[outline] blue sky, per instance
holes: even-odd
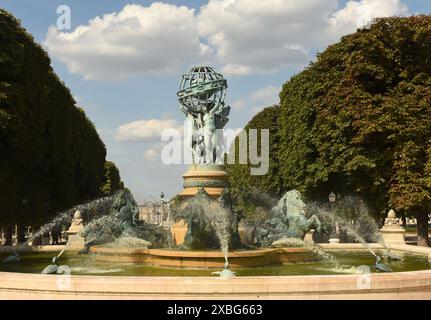
[[[351,1],[323,0],[206,0],[163,1],[157,4],[152,1],[62,0],[0,0],[0,7],[10,11],[50,54],[54,70],[71,90],[77,101],[95,124],[108,149],[108,158],[116,163],[124,181],[139,201],[156,197],[162,191],[171,197],[181,190],[182,177],[187,165],[164,165],[160,159],[160,137],[157,129],[172,123],[181,124],[184,118],[178,107],[176,93],[180,75],[193,64],[208,63],[224,74],[229,84],[227,102],[233,106],[228,127],[241,128],[261,108],[277,102],[279,87],[315,57],[316,53],[346,34],[353,32],[373,17],[431,12],[431,2],[427,0],[358,0]],[[58,5],[68,5],[71,10],[71,30],[47,30],[56,24]],[[88,22],[99,15],[99,21]],[[154,134],[141,134],[153,130]]]

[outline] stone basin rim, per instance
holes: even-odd
[[[162,249],[138,248],[131,248],[115,247],[115,248],[103,246],[95,246],[90,249],[91,253],[120,254],[132,254],[134,253],[149,254],[153,256],[178,257],[182,257],[186,258],[189,257],[193,258],[197,257],[218,258],[224,258],[224,254],[219,250],[210,250],[200,251],[184,250]],[[228,252],[228,258],[243,257],[252,257],[275,253],[286,253],[293,252],[291,253],[310,252],[310,250],[300,247],[285,247],[283,248],[270,248],[250,250],[237,250]]]
[[[246,276],[227,279],[222,279],[218,277],[182,277],[114,276],[71,275],[71,288],[66,290],[57,288],[57,276],[36,274],[5,272],[0,272],[0,299],[57,299],[66,300],[75,299],[79,300],[90,299],[233,299],[371,299],[431,299],[431,270],[413,271],[378,274],[371,274],[372,284],[370,289],[357,289],[357,275],[304,275],[282,276]]]

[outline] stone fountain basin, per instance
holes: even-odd
[[[219,269],[224,267],[225,260],[222,251],[188,251],[161,249],[133,248],[116,248],[100,246],[95,246],[90,249],[90,253],[96,253],[95,258],[100,261],[113,262],[137,263],[161,267],[196,268],[215,268]],[[317,259],[315,255],[307,249],[291,247],[293,248],[273,248],[253,250],[244,250],[229,252],[228,256],[230,267],[235,268],[246,268],[263,267],[273,265],[277,265],[300,262],[309,262]]]
[[[181,277],[127,276],[108,276],[72,275],[66,276],[8,272],[0,272],[0,299],[156,299],[431,299],[431,270],[385,273],[374,273],[369,275],[370,279],[369,286],[359,286],[363,274],[337,275],[242,276],[230,279],[224,279],[217,277]],[[409,245],[395,245],[392,249],[431,257],[431,249]],[[318,244],[326,250],[335,251],[341,250],[363,251],[362,245],[354,244]],[[32,248],[32,251],[58,251],[58,247]],[[372,249],[382,249],[380,244],[371,244]],[[0,251],[8,251],[14,249],[2,247]],[[252,252],[259,255],[265,249]],[[218,256],[216,252],[210,254]],[[192,255],[196,252],[187,252]]]
[[[0,299],[47,299],[51,300],[94,299],[233,299],[352,299],[431,299],[431,269],[422,271],[404,272],[371,275],[370,287],[364,288],[358,287],[359,275],[308,276],[237,277],[230,279],[224,279],[217,277],[156,277],[134,276],[121,277],[99,276],[71,276],[59,286],[60,276],[0,272]]]

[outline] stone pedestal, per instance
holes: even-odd
[[[183,176],[183,189],[179,194],[179,200],[177,205],[183,210],[190,210],[186,208],[190,205],[190,202],[195,196],[200,197],[195,201],[203,201],[199,212],[193,213],[194,219],[199,221],[194,227],[187,224],[191,216],[187,217],[187,221],[179,221],[172,226],[171,232],[176,245],[182,245],[187,248],[193,249],[204,248],[207,246],[212,246],[212,243],[216,237],[215,229],[211,226],[211,222],[207,215],[207,212],[213,212],[211,208],[224,215],[232,212],[228,210],[225,212],[219,210],[219,206],[218,199],[229,185],[228,180],[229,176],[225,169],[224,165],[216,164],[194,164],[189,167],[187,171]],[[231,247],[234,248],[237,244],[239,236],[236,234],[237,230],[232,230],[232,239]],[[230,222],[232,217],[226,217]],[[190,235],[188,232],[191,226]]]
[[[309,243],[314,243],[313,236],[315,232],[315,230],[313,229],[309,229],[311,230],[307,233],[306,234],[304,238],[304,241],[311,242]]]
[[[249,245],[253,245],[253,241],[252,237],[253,233],[253,229],[244,224],[244,222],[240,221],[238,225],[238,232],[240,239],[243,244]]]
[[[405,245],[405,231],[402,227],[396,228],[393,227],[389,228],[385,226],[380,230],[385,244],[388,245],[392,244],[401,245]]]
[[[79,251],[85,248],[85,238],[79,234],[84,228],[83,222],[80,211],[76,211],[72,220],[71,227],[67,230],[66,234],[68,235],[68,239],[67,244],[66,246],[67,250],[75,251]]]
[[[397,218],[394,210],[390,210],[386,219],[385,220],[385,225],[380,229],[381,235],[382,233],[383,240],[386,245],[405,245],[405,231],[401,224],[401,219]]]
[[[172,239],[174,240],[174,244],[177,245],[181,245],[184,241],[185,235],[187,231],[188,228],[186,222],[185,224],[184,220],[180,220],[172,225],[171,228]]]
[[[184,181],[183,186],[183,191],[179,195],[183,197],[188,197],[196,195],[199,188],[203,187],[207,193],[211,196],[220,196],[224,188],[228,187],[228,179],[229,175],[227,174],[223,165],[214,164],[204,165],[193,164],[183,176]]]

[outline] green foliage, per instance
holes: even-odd
[[[60,80],[51,68],[49,56],[20,25],[19,21],[4,10],[0,10],[0,196],[0,222],[13,223],[40,224],[47,221],[58,211],[100,195],[100,188],[105,176],[104,172],[106,149],[95,128],[83,111],[75,106],[75,102],[69,90]]]
[[[119,190],[124,188],[124,184],[121,180],[120,174],[118,169],[114,163],[110,161],[106,161],[105,164],[104,168],[105,172],[105,176],[103,184],[101,188],[101,190],[102,194],[107,196],[113,194]]]
[[[356,33],[343,37],[341,41],[329,47],[317,57],[317,61],[285,83],[280,94],[280,106],[275,114],[262,113],[253,119],[246,127],[252,127],[257,117],[265,117],[271,131],[270,142],[276,146],[270,156],[272,170],[264,177],[250,177],[249,171],[238,165],[230,167],[232,185],[236,187],[242,184],[280,193],[295,188],[305,194],[308,199],[327,201],[328,192],[333,191],[340,195],[356,194],[364,200],[375,215],[382,216],[391,207],[407,216],[431,210],[431,85],[431,16],[420,15],[404,18],[394,17],[376,19],[370,27],[359,29]]]
[[[255,218],[261,220],[260,218],[269,207],[275,203],[272,201],[282,190],[282,186],[280,176],[278,172],[279,168],[277,161],[270,161],[269,166],[268,174],[261,176],[254,176],[250,175],[250,168],[254,166],[249,163],[245,164],[226,164],[226,170],[230,176],[230,183],[231,195],[238,207],[247,218],[253,219]],[[275,154],[278,154],[279,142],[278,126],[279,106],[272,106],[266,108],[261,112],[253,117],[253,118],[247,125],[244,130],[248,134],[250,129],[269,129],[270,142],[269,151],[270,157]],[[239,138],[235,138],[235,149],[236,163],[238,163],[239,155]],[[258,144],[258,150],[260,150],[260,135],[259,133],[257,138]]]

